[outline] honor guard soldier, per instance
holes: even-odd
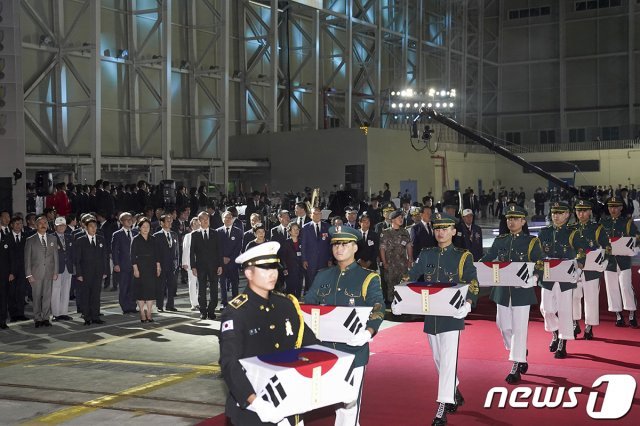
[[[375,232],[379,235],[381,235],[383,231],[391,227],[391,221],[388,216],[397,209],[396,208],[393,202],[389,201],[382,206],[382,221],[377,223],[374,228]]]
[[[361,231],[345,225],[341,227],[331,227],[329,231],[331,237],[332,253],[337,262],[337,266],[324,269],[317,274],[309,290],[305,295],[305,303],[338,306],[369,306],[373,308],[365,327],[352,337],[348,343],[322,342],[326,346],[346,352],[355,354],[354,367],[354,387],[359,389],[358,399],[336,410],[336,416],[335,425],[358,425],[361,401],[364,370],[369,358],[369,343],[378,330],[384,317],[384,299],[382,294],[380,276],[375,272],[361,267],[355,260],[355,254],[358,249],[358,241],[362,239]]]
[[[222,312],[220,342],[220,363],[222,376],[229,390],[225,408],[226,414],[234,425],[296,425],[300,421],[297,415],[287,419],[280,418],[271,402],[257,396],[239,360],[245,358],[294,349],[317,343],[314,333],[305,325],[298,301],[294,296],[273,292],[278,276],[279,259],[277,254],[280,247],[279,242],[267,242],[248,250],[236,258],[235,262],[242,265],[248,283],[245,292],[232,299]],[[253,411],[247,409],[250,405]]]
[[[549,347],[550,352],[555,352],[554,357],[561,359],[566,358],[566,340],[574,340],[572,317],[572,309],[573,303],[571,291],[577,287],[577,283],[563,282],[553,282],[541,280],[539,284],[542,288],[540,309],[544,319],[545,330],[552,333],[553,337]],[[576,259],[576,252],[572,244],[574,231],[566,225],[570,215],[569,206],[566,202],[554,202],[551,206],[551,212],[552,224],[542,229],[538,235],[546,258],[567,259]]]
[[[623,308],[629,311],[629,325],[635,329],[638,325],[635,315],[636,307],[635,295],[632,287],[631,270],[631,256],[610,256],[605,273],[605,280],[609,311],[616,313],[616,326],[625,327],[625,322],[622,316]],[[632,219],[622,216],[623,205],[622,199],[614,196],[607,201],[607,207],[611,217],[604,216],[600,221],[609,239],[616,237],[636,237],[636,244],[640,235]]]
[[[467,295],[467,300],[453,317],[439,316],[425,316],[424,323],[424,332],[427,333],[435,364],[439,374],[438,395],[437,400],[439,404],[437,412],[432,425],[439,426],[447,424],[446,413],[455,413],[458,407],[464,403],[464,399],[458,389],[457,364],[458,348],[460,333],[464,328],[464,319],[471,310],[471,305],[477,301],[479,291],[476,268],[473,264],[473,258],[470,252],[453,246],[452,240],[456,233],[455,224],[455,218],[446,214],[436,213],[432,222],[438,247],[429,247],[422,250],[418,259],[409,271],[409,279],[414,281],[423,274],[426,282],[470,284]]]
[[[580,276],[576,288],[573,292],[573,317],[574,337],[577,338],[581,331],[579,323],[582,309],[580,300],[584,297],[585,329],[584,336],[585,340],[593,340],[593,326],[599,325],[599,291],[601,272],[585,270]],[[571,227],[576,231],[573,235],[573,244],[580,256],[591,250],[602,248],[609,255],[611,248],[606,233],[601,225],[596,223],[591,220],[592,209],[593,205],[590,201],[581,199],[577,201],[574,207],[578,222]]]
[[[513,384],[519,382],[522,374],[526,373],[528,369],[527,356],[527,341],[530,306],[538,303],[535,288],[508,287],[496,286],[491,289],[490,299],[497,304],[496,322],[502,336],[505,347],[509,352],[509,360],[513,362],[511,370],[506,378],[506,383]],[[521,206],[513,205],[508,207],[506,218],[509,233],[500,235],[495,239],[491,247],[480,261],[519,262],[536,262],[536,271],[541,272],[543,268],[542,263],[543,253],[539,238],[522,233],[526,220],[527,212]]]

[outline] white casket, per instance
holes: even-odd
[[[638,249],[635,246],[635,237],[614,237],[609,240],[611,244],[612,250],[612,254],[618,256],[634,256],[638,253]]]
[[[348,403],[357,399],[358,389],[353,386],[353,369],[354,355],[319,345],[314,345],[306,347],[243,359],[240,362],[258,397],[271,402],[282,418],[338,403]]]
[[[314,333],[319,340],[323,341],[332,342],[347,343],[351,337],[366,327],[366,325],[373,307],[326,306],[306,304],[300,306],[306,324]]]
[[[526,288],[535,286],[533,275],[535,263],[531,262],[474,262],[477,272],[477,277],[480,287],[502,286],[515,287],[522,287]]]
[[[448,316],[450,317],[457,313],[458,309],[465,303],[469,284],[463,284],[439,283],[415,282],[413,283],[403,283],[395,286],[393,302],[392,303],[392,311],[394,315],[408,314],[419,315]]]
[[[605,270],[608,263],[604,249],[596,249],[594,250],[590,250],[586,252],[586,257],[584,266],[583,271],[589,271],[602,272]]]
[[[576,283],[581,272],[577,265],[576,259],[543,259],[544,264],[543,281],[554,282],[559,282]]]

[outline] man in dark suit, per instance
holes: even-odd
[[[216,319],[215,311],[218,301],[218,278],[223,272],[223,261],[218,239],[214,229],[211,229],[209,225],[209,213],[205,211],[199,214],[198,218],[202,227],[201,231],[192,233],[192,237],[190,251],[190,264],[194,275],[198,280],[198,302],[200,307],[201,319]],[[207,290],[209,290],[209,304],[207,304]]]
[[[109,262],[111,262],[111,243],[113,234],[118,228],[118,226],[114,219],[108,216],[106,212],[102,211],[98,211],[96,215],[96,219],[98,223],[98,229],[101,233],[105,241],[109,242],[107,249],[107,255],[109,259]],[[109,268],[107,272],[107,277],[104,282],[104,288],[107,289],[111,281],[111,268]],[[114,276],[112,287],[112,291],[117,290],[118,284],[117,278]]]
[[[156,304],[159,312],[164,312],[164,299],[166,293],[166,309],[169,311],[177,311],[174,305],[174,300],[177,289],[177,280],[176,275],[179,265],[178,247],[179,245],[177,234],[170,230],[173,219],[170,214],[163,214],[160,218],[161,229],[153,235],[158,257],[161,267],[161,272],[157,289]]]
[[[265,208],[265,204],[260,201],[260,195],[259,191],[252,191],[252,199],[248,200],[245,212],[246,227],[250,227],[250,215],[253,213],[257,213],[262,214]]]
[[[474,215],[471,209],[464,209],[462,213],[462,219],[456,226],[456,234],[454,237],[453,242],[455,246],[468,250],[472,253],[474,261],[479,261],[479,259],[483,257],[482,232],[481,228],[473,223]]]
[[[9,287],[8,297],[9,299],[8,305],[9,315],[12,322],[29,320],[24,313],[25,298],[27,294],[27,282],[25,273],[24,254],[24,247],[27,236],[23,231],[23,223],[21,217],[15,216],[11,218],[10,225],[11,232],[9,235],[9,249],[12,253],[13,258],[12,267],[12,274],[15,278]]]
[[[242,251],[245,251],[248,243],[252,241],[256,238],[253,228],[256,224],[261,223],[261,218],[260,214],[256,213],[252,213],[250,217],[250,223],[251,227],[244,233],[243,238],[242,247]]]
[[[620,190],[620,197],[623,205],[621,206],[623,207],[621,215],[622,217],[631,218],[633,214],[634,210],[633,200],[628,195],[628,189],[625,187]]]
[[[290,215],[288,210],[279,210],[278,217],[280,224],[274,227],[270,230],[270,241],[276,241],[280,243],[281,247],[288,237],[287,227],[290,221]]]
[[[319,269],[331,266],[331,261],[332,255],[329,234],[329,226],[326,222],[321,222],[321,209],[318,207],[313,207],[311,214],[311,221],[304,225],[301,232],[303,266],[306,272],[305,279],[305,290],[308,290]]]
[[[136,302],[133,293],[132,283],[133,271],[131,259],[131,244],[132,240],[138,233],[138,229],[132,229],[133,220],[130,213],[126,212],[119,215],[119,220],[122,226],[118,231],[114,232],[111,241],[111,249],[114,275],[118,274],[119,290],[119,303],[124,314],[136,312]]]
[[[421,216],[420,222],[411,227],[410,232],[413,248],[413,254],[414,262],[418,258],[422,249],[429,247],[436,247],[437,243],[431,222],[432,210],[431,206],[422,206],[420,214]]]
[[[102,282],[107,275],[106,273],[109,267],[107,252],[107,245],[103,237],[97,233],[97,222],[94,216],[88,215],[84,219],[86,234],[77,239],[75,246],[75,267],[78,284],[82,289],[80,293],[80,299],[81,311],[84,316],[84,325],[90,325],[91,323],[100,324],[105,322],[99,318],[100,312],[100,298],[102,287]]]
[[[11,242],[10,238],[10,229],[8,233],[0,232],[0,329],[7,329],[9,293],[9,286],[14,284],[15,278],[12,273],[13,253],[10,247]]]
[[[300,226],[301,230],[305,224],[311,222],[308,216],[307,207],[304,202],[299,202],[295,204],[295,208],[294,210],[295,216],[294,221]]]
[[[223,214],[223,226],[216,229],[219,239],[223,260],[223,273],[220,277],[220,289],[222,306],[226,308],[227,302],[227,292],[230,286],[234,298],[238,293],[238,286],[239,278],[238,267],[234,261],[240,254],[242,250],[242,245],[243,233],[237,227],[233,226],[234,219],[232,213],[228,211]]]
[[[367,214],[363,214],[359,220],[359,225],[363,238],[357,242],[358,248],[355,254],[355,258],[360,266],[367,269],[374,270],[378,270],[377,261],[379,250],[379,237],[371,227],[371,219]]]

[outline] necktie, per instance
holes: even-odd
[[[16,234],[15,237],[16,244],[20,243],[20,236]]]
[[[316,237],[319,238],[320,238],[320,229],[319,224],[316,224]]]
[[[169,247],[173,246],[172,245],[172,240],[170,235],[167,231],[166,236]]]
[[[128,230],[126,230],[126,233],[128,240],[131,240],[130,231]]]
[[[226,228],[226,234],[227,238],[230,238],[230,228]]]
[[[204,232],[205,241],[206,239],[208,242],[208,233],[206,229]]]
[[[41,236],[41,243],[44,249],[45,248],[46,250],[46,241],[44,236]]]
[[[96,247],[95,240],[95,238],[93,237],[91,237],[91,245],[94,247]]]
[[[363,237],[363,241],[366,241],[367,239],[367,232],[364,232]]]

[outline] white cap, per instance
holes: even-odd
[[[463,217],[469,215],[473,215],[473,211],[470,209],[465,209],[462,211],[462,215]]]
[[[272,263],[279,263],[280,261],[277,254],[280,247],[280,243],[274,241],[263,243],[246,251],[236,258],[235,262],[242,265],[244,267]]]
[[[63,225],[67,225],[65,217],[60,216],[55,219],[54,224],[56,226]]]

